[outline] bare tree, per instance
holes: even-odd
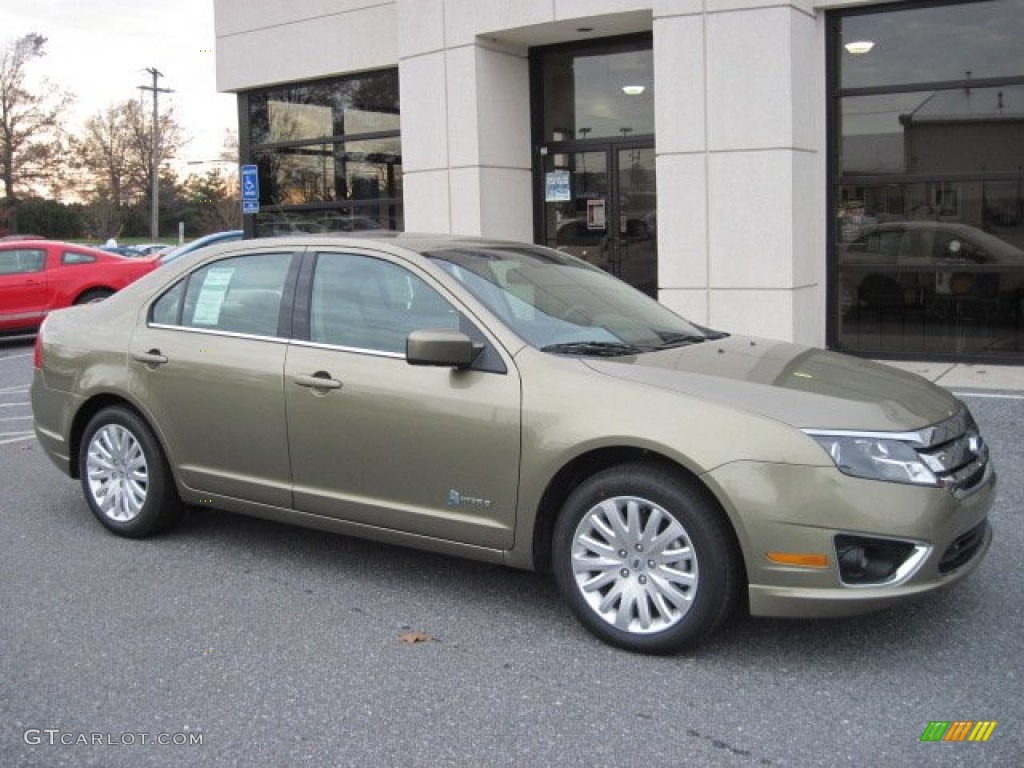
[[[91,195],[94,201],[93,214],[97,228],[106,233],[116,234],[121,230],[123,207],[146,201],[150,192],[152,175],[152,120],[138,101],[130,100],[109,107],[86,120],[84,133],[75,143],[77,162],[86,177],[90,179]],[[158,165],[174,156],[184,143],[183,131],[171,112],[161,115],[159,144],[157,156]]]
[[[156,159],[157,168],[153,168],[152,143],[154,139],[152,120],[140,103],[136,101],[124,102],[126,120],[129,133],[129,159],[128,174],[132,182],[140,185],[145,190],[151,189],[153,172],[159,173],[159,167],[176,155],[186,142],[185,135],[172,110],[168,110],[160,115]]]
[[[0,54],[0,178],[3,182],[6,198],[15,199],[17,188],[50,182],[64,155],[61,150],[62,130],[62,116],[72,100],[71,95],[43,81],[36,93],[31,90],[27,81],[27,72],[30,62],[45,55],[46,38],[38,33],[31,33],[7,43]]]

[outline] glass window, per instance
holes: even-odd
[[[62,264],[66,265],[70,265],[92,263],[96,262],[96,257],[92,255],[78,252],[69,252],[71,251],[62,253]]]
[[[1024,160],[1024,0],[988,0],[984,2],[903,5],[832,13],[837,123],[833,127],[837,161],[833,190],[836,212],[832,293],[836,345],[866,355],[1016,361],[1024,357],[1024,189],[1021,172]]]
[[[942,172],[987,172],[1003,169],[1014,169],[1024,165],[1024,84],[987,88],[964,88],[844,97],[841,101],[842,136],[841,145],[842,172],[848,174],[872,174]]]
[[[310,203],[358,200],[392,199],[402,197],[400,140],[396,137],[266,150],[256,152],[256,162],[259,167],[261,199],[268,205],[296,206]]]
[[[599,46],[577,49],[554,50],[544,54],[541,60],[541,73],[544,103],[544,141],[557,141],[646,135],[654,133],[653,53],[649,41],[642,44]]]
[[[283,86],[246,93],[244,97],[248,105],[250,161],[258,166],[261,212],[255,215],[255,235],[263,236],[296,232],[321,232],[403,228],[402,168],[398,79],[397,69],[360,75]]]
[[[229,258],[206,265],[189,276],[185,293],[181,324],[187,327],[262,336],[277,336],[284,288],[292,256],[288,254],[260,254]],[[170,317],[171,294],[165,294],[168,304],[163,306],[159,301],[154,308],[154,323],[158,312],[163,317]]]
[[[181,302],[187,280],[180,280],[154,303],[151,310],[150,321],[155,324],[170,325],[179,325]]]
[[[459,282],[521,338],[540,348],[586,345],[605,348],[616,354],[627,354],[634,345],[646,349],[673,346],[706,337],[704,332],[655,301],[601,270],[560,252],[538,247],[499,247],[450,249],[430,252],[426,255]]]
[[[36,249],[12,249],[0,251],[0,275],[38,272],[43,270],[45,265],[45,251]]]
[[[459,330],[461,317],[451,304],[420,278],[402,267],[379,259],[343,253],[320,253],[318,257],[313,281],[310,317],[310,341],[350,348],[404,354],[408,335],[415,330]]]
[[[925,7],[888,9],[881,12],[848,15],[843,18],[840,44],[841,88],[855,88],[1010,76],[1017,77],[1024,71],[1024,0],[994,0],[990,2],[973,2]],[[872,44],[867,51],[858,53],[857,43]]]
[[[397,69],[349,78],[341,78],[282,86],[252,93],[249,97],[250,128],[252,144],[262,144],[299,141],[365,133],[399,131],[399,91]]]

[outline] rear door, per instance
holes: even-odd
[[[395,259],[366,253],[325,251],[315,254],[308,289],[309,323],[305,333],[289,347],[284,373],[295,506],[302,511],[452,541],[497,548],[511,547],[518,480],[520,441],[520,384],[514,367],[485,336],[428,278]],[[489,344],[480,360],[490,361],[475,371],[411,366],[404,359],[406,336],[416,329],[458,329]]]
[[[286,508],[291,506],[290,475],[284,407],[284,367],[289,329],[281,317],[290,318],[290,298],[299,257],[289,252],[263,250],[225,258],[206,264],[178,282],[153,303],[148,316],[133,336],[128,364],[132,367],[134,391],[162,435],[182,481],[192,489]]]

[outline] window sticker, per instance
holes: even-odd
[[[555,170],[547,173],[545,177],[545,202],[559,202],[572,200],[571,191],[570,172],[566,170]]]
[[[234,267],[222,268],[210,268],[204,279],[193,315],[193,324],[198,325],[214,326],[218,324],[221,309],[234,271]]]

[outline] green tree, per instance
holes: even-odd
[[[185,181],[184,186],[186,194],[188,211],[198,234],[205,234],[218,231],[241,228],[241,207],[236,175],[215,168],[202,175],[191,174]]]
[[[62,117],[73,98],[68,93],[55,88],[44,80],[35,90],[28,83],[28,70],[31,63],[45,54],[46,38],[38,33],[31,33],[7,43],[0,53],[0,179],[3,183],[5,197],[14,200],[21,187],[31,189],[51,182],[65,154],[62,150]]]
[[[18,228],[21,233],[30,233],[56,239],[72,239],[79,238],[86,234],[84,208],[79,204],[65,204],[54,200],[38,198],[26,198],[19,201],[17,209]]]

